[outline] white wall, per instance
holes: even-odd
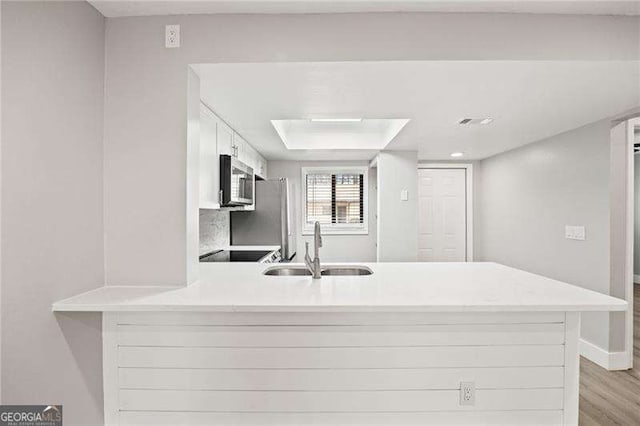
[[[417,151],[382,151],[377,158],[378,182],[378,203],[377,208],[378,224],[378,235],[377,260],[381,262],[406,261],[417,261],[418,233],[418,198]],[[405,189],[408,193],[408,201],[401,200],[401,193]]]
[[[478,225],[481,258],[502,263],[601,292],[609,295],[609,202],[610,120],[603,120],[515,150],[486,159],[481,162],[482,174],[479,191],[481,195],[481,214]],[[605,313],[589,313],[582,316],[582,337],[605,350],[609,350],[609,315]],[[586,227],[586,241],[576,241],[564,239],[564,225],[581,225]]]
[[[369,231],[367,235],[323,235],[323,246],[320,252],[321,262],[376,262],[376,224],[375,220],[376,212],[376,169],[369,169],[368,184],[369,199],[368,204]],[[335,167],[368,166],[369,162],[317,161],[312,162],[308,161],[301,162],[295,161],[269,161],[268,166],[270,180],[281,177],[287,177],[295,190],[296,218],[296,227],[298,234],[296,243],[297,255],[294,261],[303,262],[305,250],[305,241],[309,241],[313,248],[313,236],[307,235],[302,235],[303,217],[303,202],[304,190],[301,180],[301,167]],[[313,256],[313,249],[311,248],[311,256]]]
[[[241,15],[217,15],[116,18],[107,20],[105,127],[105,236],[106,280],[108,284],[183,284],[187,281],[186,231],[186,157],[187,65],[192,63],[372,60],[520,60],[535,59],[558,60],[627,59],[640,57],[637,35],[638,18],[631,17],[483,14],[414,14]],[[181,24],[182,48],[164,49],[164,24]]]
[[[2,268],[2,404],[34,404],[55,403],[64,404],[65,424],[89,425],[102,423],[101,323],[99,314],[54,315],[51,311],[52,302],[103,285],[103,112],[105,19],[87,2],[12,2],[2,1],[2,161],[1,166],[2,224],[1,260]]]

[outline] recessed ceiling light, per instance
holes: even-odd
[[[450,156],[455,158],[464,156],[462,152],[453,152],[455,153],[451,153]]]
[[[313,118],[309,121],[316,122],[360,122],[364,119],[360,118]]]
[[[480,124],[485,125],[492,123],[494,119],[492,118],[484,118],[480,123]]]

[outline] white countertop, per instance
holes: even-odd
[[[535,311],[621,311],[626,309],[626,301],[495,263],[363,263],[375,272],[369,276],[325,276],[317,281],[308,276],[265,276],[261,273],[274,264],[242,263],[200,263],[200,281],[188,286],[167,287],[107,286],[56,302],[53,306],[53,311],[206,311],[229,312],[512,312]]]

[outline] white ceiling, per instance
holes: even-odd
[[[406,118],[411,120],[389,144],[386,149],[418,150],[421,159],[448,159],[452,152],[461,151],[467,159],[480,159],[560,133],[640,106],[640,62],[528,61],[399,61],[383,62],[272,63],[196,65],[195,69],[201,78],[201,96],[206,103],[269,159],[336,159],[335,150],[288,150],[271,124],[271,120],[292,119],[306,119],[319,116],[360,117],[373,119]],[[496,119],[491,125],[475,126],[459,126],[456,121],[464,117],[492,117]],[[370,159],[375,154],[374,150],[341,150],[340,159]]]
[[[135,0],[87,0],[106,17],[166,15],[226,13],[345,13],[368,12],[449,12],[570,14],[623,15],[640,15],[640,1],[604,1],[584,0],[556,1],[543,0],[531,1],[496,1],[476,0],[458,1],[454,0],[444,1],[422,0],[403,1],[381,0],[291,0],[287,1],[269,0],[197,0],[173,1]]]

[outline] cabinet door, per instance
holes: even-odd
[[[252,167],[254,167],[250,163],[249,154],[248,143],[238,134],[234,132],[234,136],[233,143],[236,157],[242,162]]]
[[[217,119],[217,132],[218,154],[221,155],[234,155],[233,142],[234,136],[234,132],[228,125],[218,118]]]
[[[259,168],[259,174],[263,179],[267,179],[267,173],[268,175],[267,168],[267,161],[264,157],[260,156],[259,159],[259,165],[258,170]]]
[[[252,159],[252,149],[251,145],[238,134],[234,132],[233,144],[233,148],[236,156],[238,160],[244,163],[253,169],[255,174],[255,168]],[[239,207],[240,210],[255,210],[255,204]],[[254,193],[253,195],[255,200],[255,180],[254,183]]]
[[[254,170],[256,175],[264,179],[266,179],[266,160],[261,156],[259,152],[255,151],[255,166]]]
[[[252,157],[254,172],[257,175],[262,176],[261,169],[261,157],[257,150],[255,150],[252,146]]]
[[[257,174],[259,168],[258,159],[259,156],[257,151],[253,148],[253,146],[246,144],[244,148],[244,155],[246,159],[248,164],[253,168],[255,174],[256,172]]]
[[[218,194],[219,192],[219,159],[217,145],[217,135],[218,119],[207,107],[201,104],[200,113],[200,128],[199,181],[199,204],[200,208],[216,209],[220,207]]]

